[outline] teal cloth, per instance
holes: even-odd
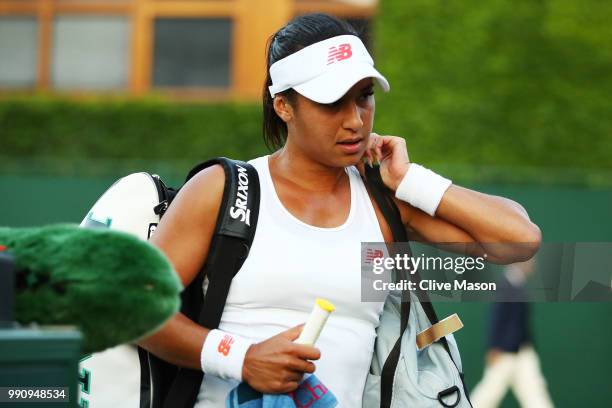
[[[315,375],[311,375],[301,383],[294,392],[286,394],[263,394],[255,390],[246,383],[242,383],[230,392],[226,400],[226,408],[332,408],[337,406],[337,400],[331,391],[321,383],[321,382]]]

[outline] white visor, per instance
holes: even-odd
[[[269,90],[272,97],[279,93],[292,88],[305,97],[313,101],[326,104],[334,102],[341,98],[354,84],[365,78],[371,77],[376,79],[384,91],[389,91],[390,87],[388,81],[375,69],[372,58],[359,38],[352,35],[341,35],[308,46],[274,63],[270,68],[272,83]]]

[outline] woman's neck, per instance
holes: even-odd
[[[289,144],[287,144],[282,148],[270,156],[270,170],[273,176],[281,178],[298,186],[302,189],[314,192],[325,192],[330,193],[335,191],[347,181],[347,176],[344,168],[331,167],[320,162],[315,161],[296,149]]]

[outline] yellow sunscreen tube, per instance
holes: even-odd
[[[295,342],[301,344],[309,345],[313,346],[316,342],[329,316],[335,309],[332,303],[323,299],[320,298],[316,299],[314,307],[299,337]]]

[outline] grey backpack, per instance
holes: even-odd
[[[377,338],[370,372],[364,389],[363,408],[386,407],[394,408],[405,407],[471,407],[463,380],[461,361],[457,345],[452,334],[446,336],[444,340],[435,342],[421,350],[416,349],[416,334],[430,327],[431,323],[424,310],[421,302],[412,293],[408,306],[410,310],[406,327],[401,330],[402,335],[399,337],[402,305],[401,294],[395,293],[388,296],[377,332]]]
[[[448,407],[472,407],[464,381],[460,356],[457,344],[452,333],[418,351],[416,335],[439,321],[426,292],[417,291],[404,294],[404,302],[401,292],[391,293],[387,298],[377,331],[377,337],[371,366],[364,390],[363,401],[363,408]],[[407,242],[407,237],[399,212],[382,181],[379,169],[365,167],[369,190],[390,226],[395,242]],[[400,271],[396,271],[396,279],[404,279]],[[418,277],[418,271],[414,276]]]

